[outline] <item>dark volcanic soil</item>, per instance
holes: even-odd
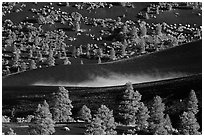
[[[27,86],[31,85],[40,86],[57,86],[64,85],[62,86],[95,87],[102,87],[107,86],[122,85],[128,81],[130,81],[133,83],[139,83],[153,81],[185,76],[200,73],[202,72],[202,41],[197,41],[162,51],[148,55],[146,55],[125,60],[117,61],[109,63],[100,64],[80,65],[62,65],[23,72],[19,73],[3,78],[2,83],[3,87],[22,86]]]

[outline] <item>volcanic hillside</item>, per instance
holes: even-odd
[[[130,80],[133,83],[138,83],[159,80],[172,78],[179,77],[201,73],[202,71],[202,41],[197,41],[190,43],[186,44],[165,50],[150,54],[114,62],[98,64],[68,65],[60,65],[52,67],[45,68],[28,71],[20,73],[13,74],[3,78],[2,82],[3,87],[20,86],[29,86],[33,85],[38,86],[71,86],[88,87],[86,86],[95,87],[112,86],[117,85],[121,85]]]

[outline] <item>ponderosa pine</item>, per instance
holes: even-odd
[[[37,109],[34,114],[34,117],[30,125],[29,126],[29,133],[33,135],[51,135],[56,132],[55,131],[54,125],[55,123],[52,119],[52,114],[50,113],[49,106],[45,100],[44,103],[41,105],[39,104]]]
[[[71,103],[72,103],[72,102],[69,97],[69,93],[68,90],[67,90],[63,87],[59,87],[58,92],[54,93],[53,94],[53,104],[51,108],[51,112],[53,116],[54,121],[57,122],[68,122],[72,121],[72,116],[71,118],[72,113],[71,111],[73,107]]]

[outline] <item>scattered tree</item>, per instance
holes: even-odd
[[[146,36],[147,33],[146,22],[142,21],[140,24],[141,37]]]
[[[53,93],[53,106],[51,108],[51,112],[53,116],[54,121],[57,122],[68,122],[72,121],[72,116],[71,118],[72,113],[71,111],[73,107],[71,103],[72,102],[69,98],[69,94],[68,90],[67,90],[63,87],[59,87],[59,88],[57,93]]]
[[[162,34],[162,28],[161,24],[157,24],[156,27],[156,35],[157,35],[161,36]]]
[[[192,112],[196,115],[197,114],[199,110],[198,109],[198,102],[195,91],[193,90],[191,90],[189,96],[189,98],[187,106],[187,111],[191,111]]]
[[[24,62],[22,62],[20,68],[21,66],[21,71],[26,71],[27,67],[26,63]]]
[[[202,134],[198,131],[200,129],[200,125],[198,123],[194,113],[191,111],[187,111],[189,112],[184,112],[180,117],[181,121],[180,126],[180,134],[189,135],[198,135]]]
[[[121,119],[121,121],[123,124],[130,125],[135,125],[136,119],[136,113],[138,112],[139,106],[139,101],[141,100],[141,96],[138,91],[134,91],[131,83],[129,82],[130,83],[126,83],[126,89],[124,93],[123,98],[119,106],[119,115]]]
[[[85,133],[87,135],[106,135],[106,133],[102,125],[102,121],[99,117],[95,117],[88,126],[88,127]]]
[[[127,45],[128,45],[126,40],[125,39],[123,44],[121,44],[121,55],[124,56],[126,55],[126,51]]]
[[[95,118],[93,118],[91,122],[86,131],[86,134],[93,135],[115,135],[118,133],[115,130],[116,126],[115,121],[113,116],[113,112],[112,110],[110,111],[105,105],[101,105],[101,106],[98,110],[96,116],[95,114]]]
[[[155,97],[154,98],[152,104],[149,110],[150,112],[150,118],[148,119],[149,125],[149,129],[150,133],[157,135],[164,135],[168,134],[167,131],[164,126],[165,126],[165,121],[164,114],[165,106],[163,102],[162,104],[162,100],[161,97],[157,96]]]
[[[143,102],[140,102],[140,107],[139,105],[138,112],[136,114],[136,122],[135,120],[136,127],[136,131],[147,131],[149,125],[148,120],[149,116],[150,118],[148,108],[145,106]]]
[[[107,135],[114,135],[118,133],[115,131],[116,126],[115,121],[113,115],[113,110],[108,110],[110,109],[105,106],[106,105],[101,105],[101,106],[98,110],[97,115],[96,113],[96,117],[100,118],[102,120],[102,124],[104,127],[106,134]]]
[[[53,50],[51,48],[49,52],[49,57],[47,59],[48,66],[55,66],[55,58],[53,56]]]
[[[92,117],[91,114],[91,110],[85,105],[83,105],[83,106],[79,112],[79,118],[87,122],[91,122],[90,121]]]
[[[45,100],[44,103],[41,105],[39,104],[37,109],[34,115],[34,117],[30,125],[29,126],[29,130],[30,134],[35,135],[53,135],[51,134],[55,133],[54,122],[52,119],[52,114],[50,113],[49,106]]]
[[[38,68],[36,66],[36,64],[34,60],[31,60],[29,66],[30,70]]]
[[[174,128],[173,127],[171,121],[171,120],[168,114],[166,114],[165,117],[165,126],[164,126],[166,129],[168,133],[168,135],[177,134],[178,134],[178,130]]]
[[[116,60],[115,52],[114,48],[111,48],[110,55],[110,59],[112,60]]]

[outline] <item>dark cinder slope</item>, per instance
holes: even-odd
[[[88,86],[95,87],[106,86],[123,85],[125,82],[130,81],[133,83],[140,83],[145,82],[185,76],[195,74],[202,73],[202,40],[190,43],[179,46],[166,50],[147,55],[136,57],[130,59],[101,64],[79,65],[61,65],[53,67],[38,69],[12,75],[3,78],[2,82],[3,87],[20,86],[28,86],[32,85],[39,86],[45,85],[46,86],[60,86],[58,85],[67,86],[75,86],[84,87]]]

